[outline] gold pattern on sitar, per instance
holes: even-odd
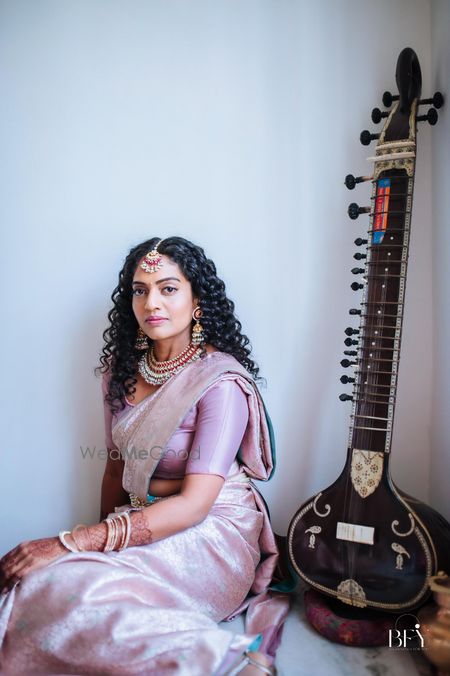
[[[394,542],[391,545],[392,550],[397,553],[396,560],[396,570],[403,570],[403,564],[404,562],[403,557],[406,556],[410,559],[410,555],[404,547],[398,543]]]
[[[391,525],[392,531],[399,537],[406,537],[412,534],[414,530],[415,526],[415,521],[411,513],[407,513],[410,520],[410,525],[411,523],[410,529],[406,532],[402,533],[398,531],[396,527],[400,524],[398,520],[394,520]]]
[[[339,600],[350,605],[363,608],[367,606],[366,600],[366,596],[363,588],[353,579],[347,579],[339,584],[337,588],[337,596]]]
[[[316,535],[320,533],[323,529],[319,526],[315,525],[305,530],[305,533],[310,533],[309,543],[308,546],[311,550],[315,548]]]
[[[319,492],[321,493],[318,493],[313,502],[312,507],[313,505],[313,510],[316,515],[320,517],[325,517],[329,515],[331,510],[329,503],[325,505],[325,512],[322,513],[318,511],[317,507],[317,503],[323,492]]]
[[[353,487],[362,498],[366,498],[374,492],[378,486],[382,478],[383,464],[384,457],[382,452],[372,452],[364,450],[353,449],[351,465],[351,479]]]

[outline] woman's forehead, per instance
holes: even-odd
[[[144,259],[144,257],[141,258],[136,268],[133,278],[133,282],[142,282],[146,284],[152,283],[156,283],[168,277],[168,276],[177,278],[181,282],[186,282],[188,281],[183,274],[178,264],[173,261],[165,255],[161,255],[161,268],[155,272],[151,273],[147,272],[140,266]]]

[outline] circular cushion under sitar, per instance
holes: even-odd
[[[369,609],[364,609],[347,606],[341,602],[308,588],[304,595],[305,607],[307,620],[316,631],[329,640],[350,646],[389,646],[389,630],[394,628],[396,615],[385,614]]]

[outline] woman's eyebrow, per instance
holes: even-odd
[[[180,282],[182,281],[178,278],[174,277],[167,277],[156,281],[155,283],[158,284],[162,283],[162,282],[170,280],[174,280]],[[139,281],[134,281],[133,280],[132,285],[140,284],[146,286],[147,286],[145,282]]]

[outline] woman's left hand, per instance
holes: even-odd
[[[0,593],[6,589],[11,589],[15,582],[19,581],[27,574],[36,569],[46,566],[52,561],[70,552],[61,543],[58,537],[54,537],[46,538],[23,542],[9,552],[0,559]]]

